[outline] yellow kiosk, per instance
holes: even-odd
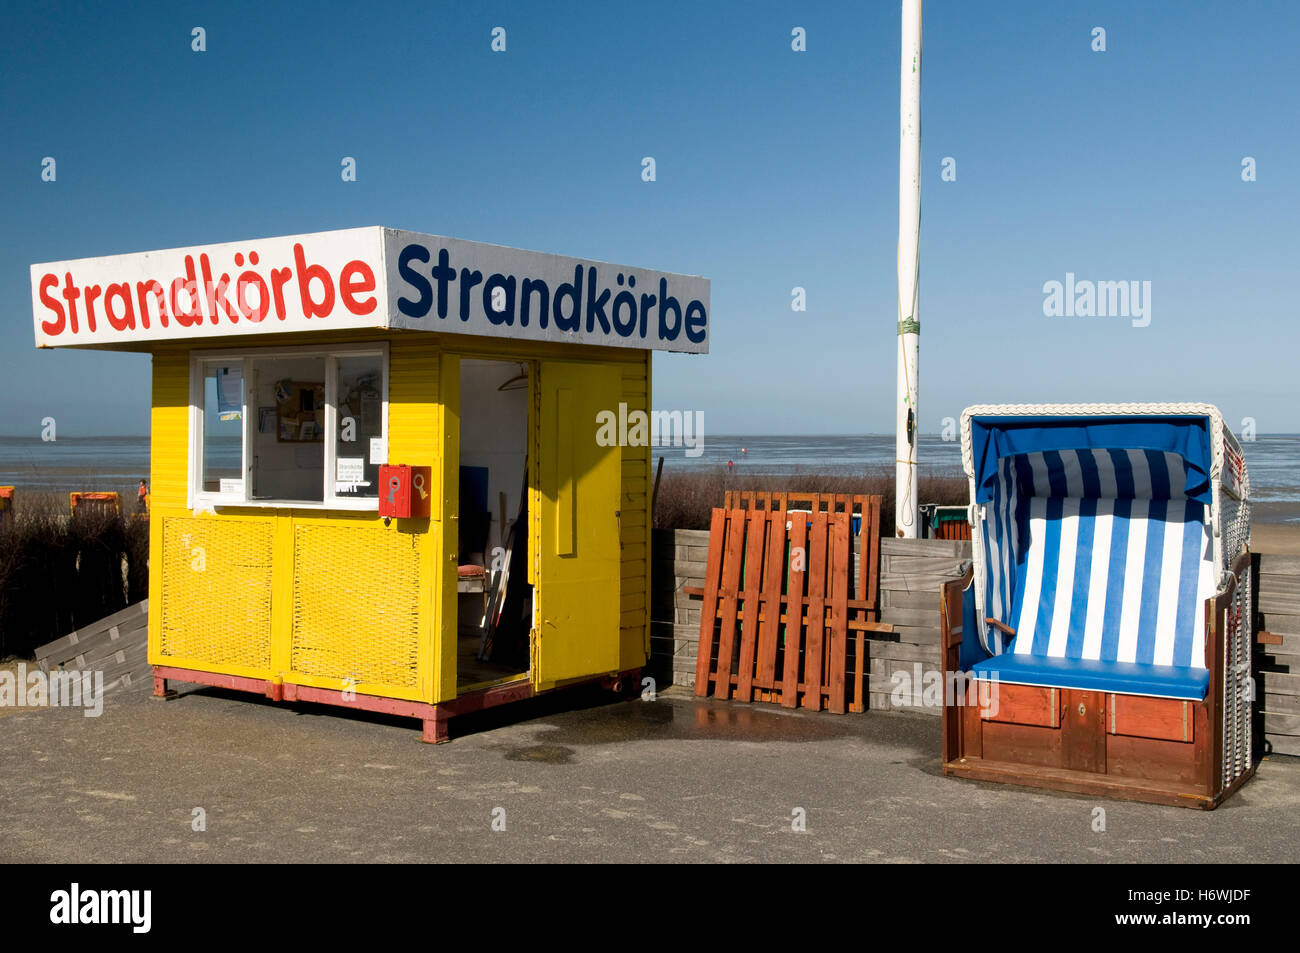
[[[36,346],[149,351],[153,365],[149,649],[157,695],[173,680],[253,691],[276,699],[322,702],[422,718],[425,741],[444,741],[449,716],[583,681],[634,679],[648,652],[650,440],[645,427],[601,427],[599,420],[649,414],[652,350],[708,352],[708,280],[376,227],[35,265],[31,269]]]

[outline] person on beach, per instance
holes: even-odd
[[[137,507],[139,512],[145,512],[147,509],[147,502],[148,490],[145,479],[141,479],[139,482],[137,497],[138,504]]]

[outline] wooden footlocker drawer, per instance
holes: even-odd
[[[980,709],[981,720],[1003,723],[1056,728],[1060,726],[1061,689],[1002,683],[994,683],[994,692],[988,710]]]
[[[1106,720],[1107,732],[1111,734],[1191,743],[1194,739],[1195,710],[1191,701],[1125,695],[1109,694]]]

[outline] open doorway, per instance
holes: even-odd
[[[464,358],[460,365],[460,415],[457,687],[460,692],[528,675],[530,664],[529,636],[532,622],[532,589],[527,580],[528,523],[527,512],[527,463],[531,369],[527,363]]]

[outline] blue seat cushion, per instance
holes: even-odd
[[[998,680],[1006,683],[1194,700],[1203,700],[1208,690],[1208,669],[1127,662],[1057,658],[1027,654],[1005,653],[974,664],[971,671],[975,677],[988,679],[995,675]]]

